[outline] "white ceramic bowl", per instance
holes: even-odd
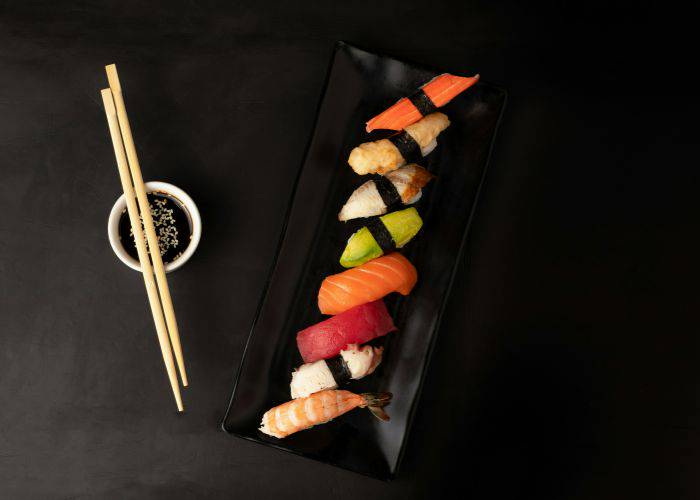
[[[190,196],[178,187],[168,183],[155,181],[145,183],[146,193],[157,191],[163,192],[177,199],[189,214],[192,225],[192,236],[189,244],[180,257],[173,261],[164,264],[165,271],[170,272],[179,268],[187,262],[195,251],[201,238],[202,224],[200,214],[196,205]],[[119,235],[119,221],[123,212],[126,208],[125,196],[121,195],[116,201],[110,213],[108,224],[108,234],[111,247],[119,259],[130,268],[140,272],[141,268],[139,261],[128,254],[122,245]]]

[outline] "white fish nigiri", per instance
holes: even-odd
[[[292,374],[292,380],[290,386],[292,399],[308,396],[313,393],[327,389],[334,389],[352,379],[360,379],[372,373],[381,362],[383,349],[379,347],[366,346],[360,347],[356,344],[351,344],[335,358],[305,364],[296,369]]]
[[[342,208],[338,216],[340,221],[347,221],[355,218],[376,216],[386,214],[390,206],[399,204],[408,205],[414,203],[420,198],[422,189],[434,176],[425,169],[415,164],[409,164],[387,174],[382,178],[370,180],[364,183],[353,192],[346,203]]]

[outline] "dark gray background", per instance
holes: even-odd
[[[418,498],[455,487],[468,498],[698,498],[700,378],[697,311],[699,272],[697,136],[690,103],[696,92],[686,68],[695,61],[687,49],[694,36],[686,14],[667,5],[652,11],[577,3],[475,2],[329,2],[302,6],[291,2],[230,3],[62,2],[0,2],[0,496],[4,498],[140,498],[235,497]],[[329,58],[337,39],[434,67],[482,76],[509,89],[510,99],[465,256],[445,318],[400,476],[390,485],[227,436],[217,429],[274,249],[293,180],[310,133]],[[203,241],[192,261],[170,278],[190,376],[185,415],[175,414],[140,276],[124,267],[109,250],[105,221],[120,188],[99,94],[106,83],[103,65],[117,62],[145,177],[181,185],[198,202],[204,221]]]

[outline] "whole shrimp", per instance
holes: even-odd
[[[260,431],[266,434],[279,438],[283,438],[291,434],[325,423],[358,407],[362,408],[366,407],[378,418],[384,421],[388,421],[389,417],[383,409],[391,401],[392,393],[369,393],[357,394],[343,390],[325,390],[312,394],[307,397],[293,400],[268,410],[263,416]]]

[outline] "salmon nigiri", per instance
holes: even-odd
[[[444,106],[456,96],[476,83],[480,79],[478,74],[473,77],[462,77],[446,73],[436,77],[424,85],[413,95],[401,99],[389,108],[367,122],[366,127],[367,133],[377,129],[402,130],[407,126],[434,112],[440,107]]]
[[[394,252],[370,261],[341,273],[329,276],[322,283],[318,296],[318,303],[320,311],[324,314],[335,315],[359,305],[377,300],[392,292],[398,292],[405,296],[410,293],[417,281],[417,272],[414,266],[400,253]]]

